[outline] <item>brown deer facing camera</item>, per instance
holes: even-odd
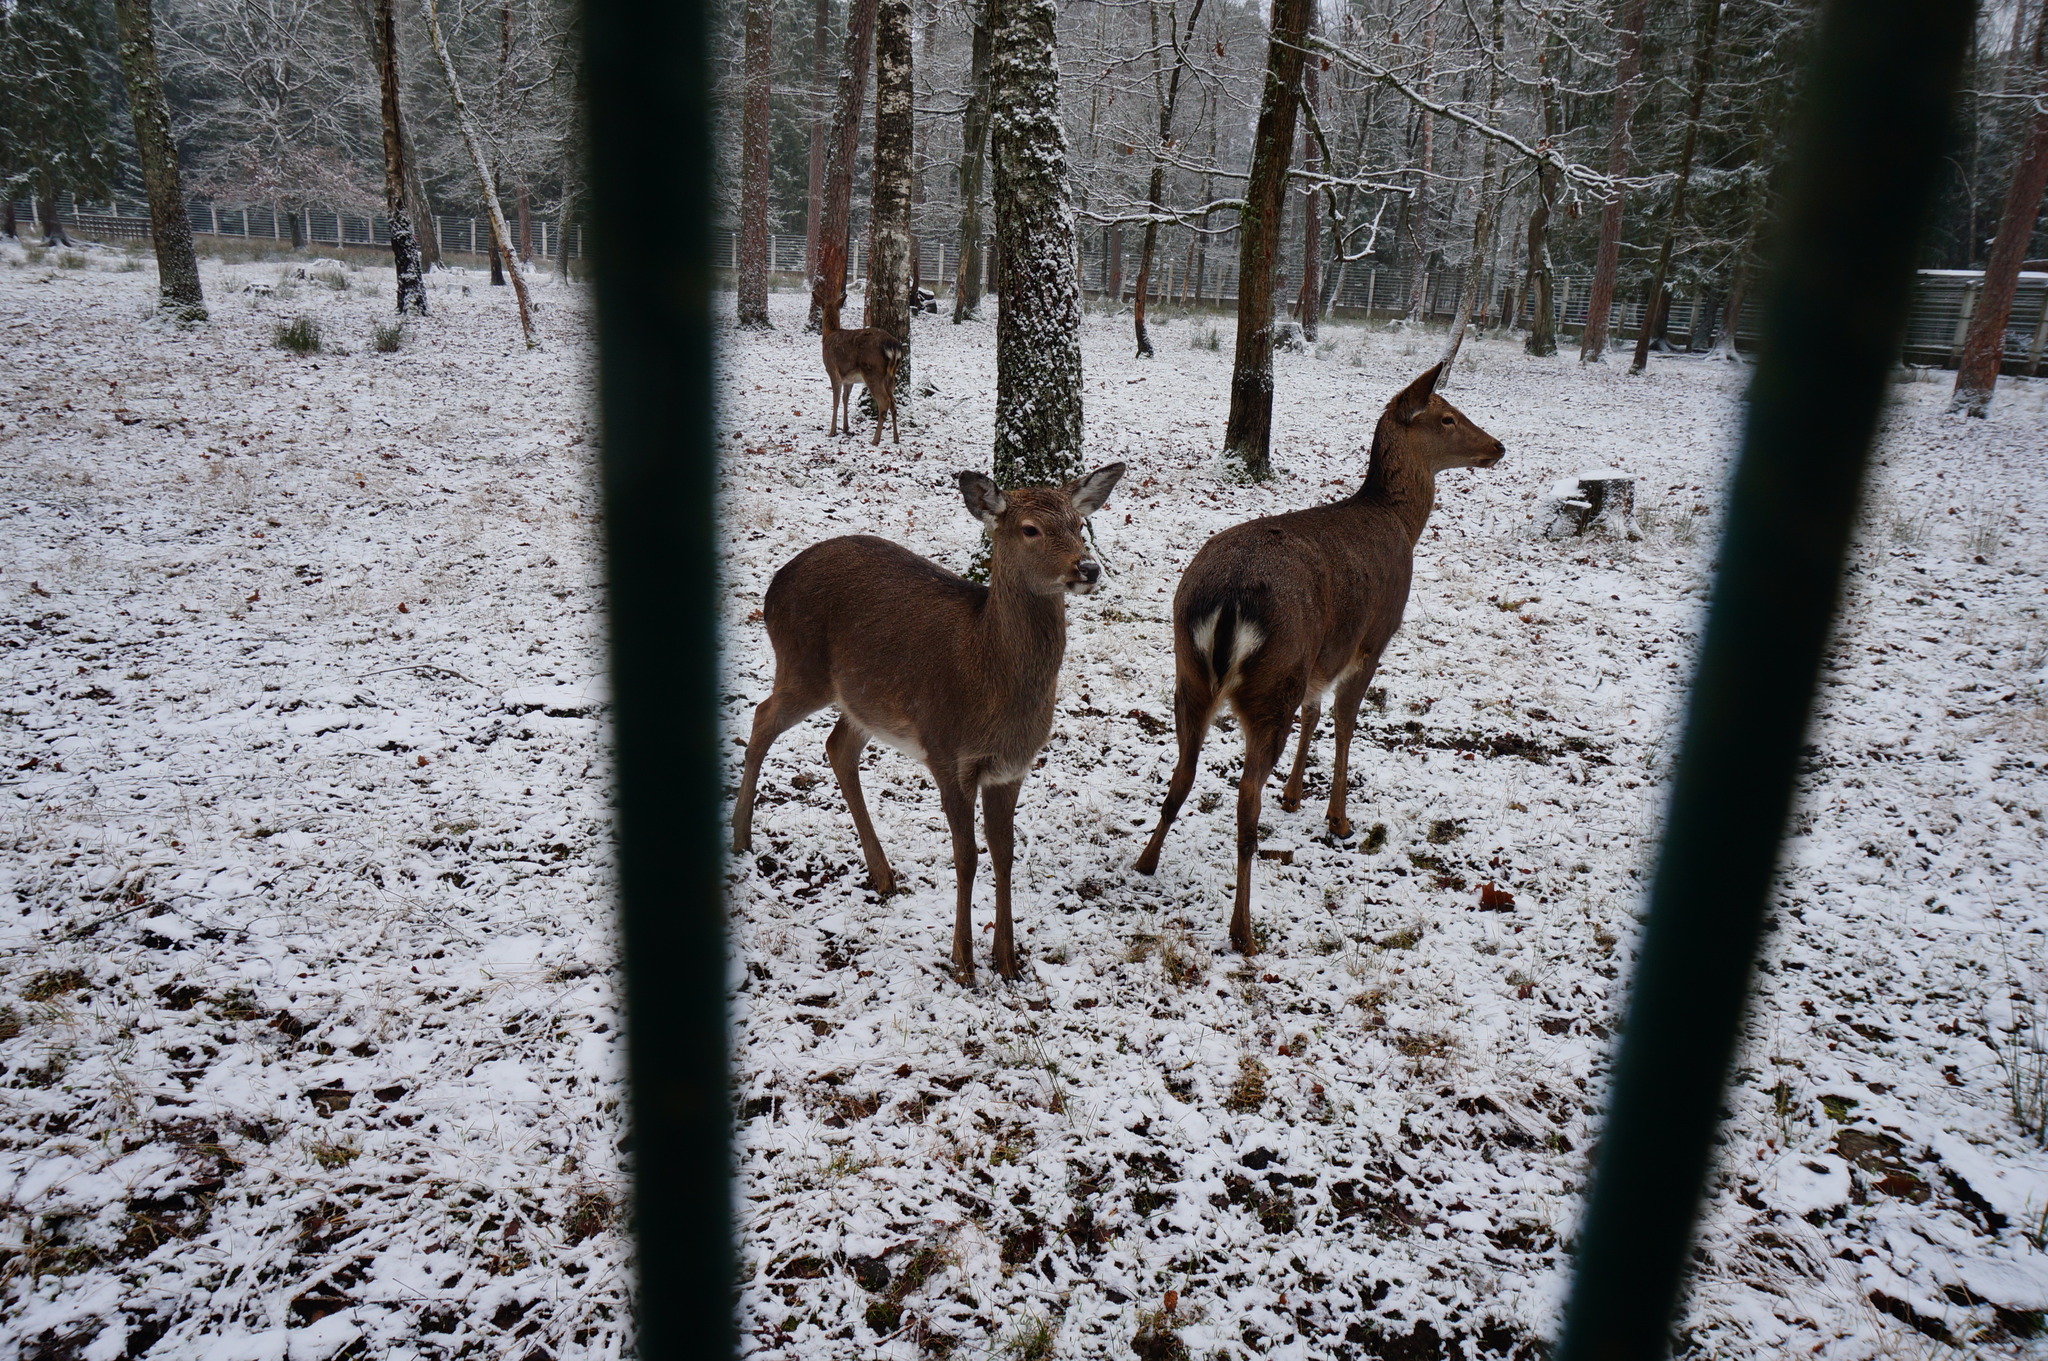
[[[909,349],[905,343],[881,328],[841,329],[839,312],[845,300],[843,293],[838,302],[821,309],[822,359],[832,394],[832,415],[828,434],[850,433],[851,387],[863,383],[874,399],[876,425],[871,443],[879,445],[884,417],[888,418],[896,444],[900,444],[900,426],[897,421],[894,382],[896,371]]]
[[[825,743],[826,754],[848,804],[873,886],[885,895],[897,885],[862,798],[858,762],[871,736],[926,763],[951,831],[956,887],[952,966],[963,983],[973,977],[971,902],[978,857],[973,814],[980,798],[995,880],[994,966],[1005,979],[1019,974],[1010,913],[1013,823],[1019,788],[1049,734],[1066,638],[1066,595],[1092,593],[1101,575],[1083,537],[1083,521],[1103,504],[1125,469],[1115,462],[1065,487],[1002,490],[980,473],[957,474],[966,508],[985,524],[992,544],[988,586],[976,584],[887,540],[868,536],[835,537],[804,550],[775,574],[762,609],[777,663],[773,691],[756,709],[733,819],[733,850],[749,851],[753,802],[761,761],[780,733],[830,704],[841,716]]]
[[[1322,697],[1334,688],[1335,753],[1327,825],[1340,838],[1351,834],[1346,807],[1349,750],[1360,706],[1384,649],[1401,624],[1410,587],[1414,549],[1433,508],[1435,475],[1446,468],[1493,467],[1505,448],[1434,391],[1443,366],[1438,364],[1393,398],[1377,424],[1364,485],[1348,500],[1244,523],[1213,536],[1196,554],[1177,589],[1173,610],[1176,674],[1174,710],[1178,758],[1157,826],[1134,868],[1149,875],[1156,870],[1164,840],[1189,792],[1208,727],[1226,700],[1242,722],[1246,746],[1237,800],[1237,875],[1230,936],[1234,949],[1253,954],[1250,884],[1264,784],[1283,752],[1298,708],[1302,733],[1280,805],[1289,812],[1299,807],[1307,746],[1320,717]]]

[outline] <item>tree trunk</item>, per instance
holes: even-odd
[[[1295,130],[1304,39],[1315,0],[1272,0],[1267,72],[1240,224],[1240,258],[1238,318],[1229,415],[1225,437],[1225,456],[1240,461],[1247,477],[1261,481],[1271,478],[1270,444],[1273,395],[1272,357],[1274,272],[1279,243],[1279,227]]]
[[[1302,280],[1298,294],[1297,315],[1306,341],[1314,343],[1318,338],[1321,303],[1321,250],[1320,187],[1312,182],[1305,192],[1302,208],[1303,230]],[[1307,61],[1304,66],[1301,98],[1312,106],[1318,97],[1318,74],[1316,61]],[[1304,168],[1312,174],[1320,173],[1322,167],[1318,145],[1305,128],[1303,135]]]
[[[1548,162],[1538,165],[1535,205],[1530,215],[1527,239],[1527,291],[1532,309],[1531,329],[1525,348],[1527,355],[1550,358],[1557,353],[1553,268],[1549,244],[1549,223],[1557,195],[1559,172]],[[1538,92],[1545,145],[1556,146],[1560,117],[1556,68],[1562,56],[1556,28],[1547,25],[1540,58]]]
[[[500,252],[500,247],[494,239],[488,250],[489,272],[489,281],[492,286],[505,286],[507,282],[504,266],[504,258]]]
[[[2017,281],[2048,184],[2048,0],[2044,0],[2032,49],[2034,103],[2004,201],[1999,226],[1987,261],[1982,289],[1970,321],[1949,409],[1980,418],[1987,417],[2003,358],[2004,341]]]
[[[878,0],[850,0],[848,27],[839,68],[831,128],[828,140],[823,209],[820,223],[817,267],[811,282],[814,310],[832,309],[834,317],[845,296],[852,176],[857,153]]]
[[[127,90],[137,147],[150,208],[152,235],[159,268],[159,309],[180,324],[197,324],[207,319],[192,237],[160,73],[150,0],[115,0],[120,65]]]
[[[1496,142],[1487,138],[1484,143],[1472,242],[1439,375],[1439,387],[1451,373],[1480,295],[1505,184],[1495,184]],[[1490,32],[1487,116],[1490,124],[1498,121],[1500,94],[1500,54],[1503,40],[1504,0],[1494,0]]]
[[[1141,245],[1134,315],[1135,336],[1138,357],[1153,357],[1154,351],[1146,329],[1145,312],[1158,240],[1164,188],[1165,154],[1173,143],[1172,129],[1179,88],[1187,63],[1187,52],[1205,0],[1194,1],[1184,36],[1176,43],[1174,66],[1162,92],[1162,68],[1158,47],[1158,0],[1151,0],[1148,10],[1154,54],[1152,83],[1159,113],[1158,140],[1154,148],[1147,198],[1148,220]],[[1174,37],[1169,14],[1168,37]]]
[[[962,125],[963,144],[957,171],[958,196],[961,207],[958,261],[954,292],[953,322],[957,324],[978,316],[982,296],[983,264],[983,231],[981,203],[990,114],[990,44],[995,0],[981,0],[972,15],[970,87]]]
[[[1618,185],[1609,185],[1610,198],[1603,207],[1595,267],[1581,347],[1581,362],[1601,362],[1608,342],[1609,321],[1618,270],[1623,213],[1623,194]],[[1618,38],[1617,80],[1610,129],[1607,174],[1617,179],[1626,175],[1630,158],[1630,125],[1637,95],[1646,0],[1625,0]]]
[[[421,10],[430,39],[443,73],[460,132],[476,175],[487,212],[494,255],[501,259],[511,254],[510,236],[481,139],[470,111],[440,25],[435,0],[421,0]],[[529,349],[537,344],[526,283],[523,275],[516,267],[509,271],[523,332]]]
[[[1074,269],[1075,243],[1060,106],[1056,42],[1057,0],[992,0],[991,84],[995,117],[991,128],[997,267],[997,382],[993,468],[999,486],[1057,485],[1079,474],[1083,443],[1079,288]]]
[[[765,330],[771,327],[768,312],[771,75],[772,61],[772,0],[747,0],[744,19],[744,88],[742,122],[740,220],[736,298],[737,323],[741,330]]]
[[[1646,369],[1654,332],[1661,340],[1668,303],[1666,282],[1677,233],[1683,221],[1698,138],[1701,115],[1712,70],[1722,0],[1703,0],[1699,39],[1693,66],[1693,80],[1673,196],[1648,292],[1646,310],[1629,373],[1640,374]]]
[[[423,269],[429,273],[441,264],[440,242],[431,202],[426,191],[420,169],[420,161],[413,140],[407,135],[404,142],[408,203],[418,215],[415,224]]]
[[[1412,224],[1410,235],[1411,278],[1405,319],[1411,323],[1422,321],[1427,302],[1428,259],[1432,251],[1429,229],[1429,208],[1434,168],[1434,112],[1424,108],[1420,114],[1420,155],[1415,194],[1408,201],[1408,216]],[[1425,51],[1421,85],[1425,98],[1434,98],[1434,62],[1436,31],[1436,6],[1432,4],[1425,17]]]
[[[428,309],[423,280],[424,268],[408,195],[408,179],[400,101],[400,88],[395,30],[394,0],[373,0],[372,33],[379,76],[386,203],[396,278],[396,309],[400,315],[427,315]]]
[[[563,195],[558,210],[555,249],[557,279],[567,281],[570,277],[572,214],[577,198],[577,188],[565,175]]]
[[[42,243],[45,247],[72,246],[72,242],[64,228],[59,215],[58,200],[59,189],[51,184],[35,201],[42,232]],[[160,277],[162,272],[162,264],[160,259]]]
[[[910,0],[879,0],[875,41],[875,76],[876,90],[866,324],[909,344],[911,334],[910,289],[910,233],[913,156],[913,54]],[[896,387],[900,392],[908,381],[911,359],[907,355],[897,370]]]
[[[826,118],[833,78],[830,62],[830,34],[831,0],[817,0],[812,40],[813,87],[810,93],[810,114],[806,233],[804,264],[806,279],[814,279],[818,276],[825,178],[827,135]],[[810,302],[807,329],[816,332],[822,323],[815,295]]]
[[[1203,180],[1202,203],[1206,205],[1215,202],[1213,169],[1217,158],[1220,118],[1214,117],[1214,98],[1212,94],[1205,94],[1202,117],[1197,122],[1207,121],[1211,130]],[[1205,299],[1206,253],[1209,236],[1210,213],[1205,210],[1200,217],[1195,236],[1194,281],[1193,299],[1196,306],[1201,306]]]

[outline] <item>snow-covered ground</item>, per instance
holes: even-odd
[[[1662,359],[1643,380],[1475,341],[1447,394],[1509,447],[1498,469],[1449,474],[1354,762],[1351,844],[1322,831],[1327,729],[1298,815],[1269,804],[1255,899],[1268,950],[1247,964],[1225,948],[1235,733],[1219,732],[1156,879],[1130,872],[1170,768],[1170,593],[1200,540],[1234,521],[1347,493],[1384,400],[1434,358],[1436,338],[1331,325],[1314,353],[1278,357],[1277,481],[1244,488],[1213,462],[1227,397],[1228,323],[1202,317],[1159,323],[1155,361],[1129,358],[1127,318],[1090,316],[1085,339],[1090,457],[1132,465],[1097,524],[1106,588],[1074,603],[1059,721],[1019,813],[1020,985],[948,981],[952,870],[938,801],[915,764],[873,748],[865,784],[905,895],[877,900],[822,752],[826,714],[784,736],[765,768],[754,858],[733,868],[744,1337],[763,1356],[1527,1356],[1552,1327],[1716,526],[1742,371]],[[0,464],[5,874],[19,909],[0,918],[0,1356],[328,1357],[608,1355],[629,1344],[605,833],[602,699],[580,289],[541,288],[547,348],[526,354],[507,304],[472,277],[438,276],[432,317],[396,355],[367,344],[390,299],[381,272],[276,290],[279,265],[208,265],[217,325],[186,336],[144,322],[153,274],[0,261],[6,458]],[[2014,1076],[2038,1113],[2048,1061],[2010,1037],[2048,990],[2042,913],[2048,383],[2007,383],[1990,422],[1948,419],[1938,381],[1899,384],[1748,1046],[1686,1331],[1692,1356],[1759,1357],[2026,1353],[2048,1299],[2048,1159],[2013,1116]],[[950,479],[989,449],[993,328],[920,317],[902,446],[825,438],[826,390],[796,297],[777,295],[775,333],[727,337],[728,713],[737,735],[772,674],[755,610],[774,568],[821,536],[874,531],[961,568],[979,536]],[[1603,464],[1638,474],[1642,539],[1543,539],[1551,483]],[[352,353],[296,357],[271,345],[273,328],[304,311]],[[1482,883],[1513,894],[1512,910],[1481,911]]]

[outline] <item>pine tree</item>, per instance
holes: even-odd
[[[104,34],[94,0],[46,0],[42,3],[0,5],[0,194],[10,203],[24,190],[33,197],[50,244],[68,244],[54,210],[59,193],[67,190],[79,195],[106,193],[113,157],[106,124],[107,99],[93,73],[94,54],[103,50]]]
[[[150,210],[152,235],[158,263],[160,311],[181,324],[198,324],[207,319],[192,237],[159,67],[150,0],[115,0],[120,58]]]
[[[998,302],[994,474],[999,486],[1056,485],[1079,473],[1083,443],[1079,296],[1073,217],[1067,194],[1067,150],[1060,117],[1059,71],[1056,53],[1057,0],[991,0],[993,121],[991,129]]]

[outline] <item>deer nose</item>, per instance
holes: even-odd
[[[1098,581],[1101,574],[1099,563],[1092,559],[1083,559],[1078,562],[1075,570],[1084,583],[1092,585]]]

